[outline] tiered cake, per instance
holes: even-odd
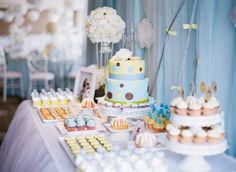
[[[109,110],[117,110],[114,108],[122,108],[122,110],[127,109],[131,110],[137,109],[141,110],[148,107],[150,111],[150,105],[154,103],[154,99],[148,96],[148,87],[149,79],[145,77],[145,62],[138,57],[134,57],[131,52],[127,49],[121,49],[111,58],[108,65],[109,77],[105,83],[105,98],[99,100],[99,104],[108,107],[113,107]],[[107,108],[103,108],[103,110],[107,110]],[[111,117],[113,113],[112,112]]]

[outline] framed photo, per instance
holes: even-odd
[[[80,68],[80,69],[75,80],[74,89],[74,94],[77,99],[81,100],[85,98],[89,98],[94,99],[95,90],[96,86],[96,73],[90,69],[86,68]]]

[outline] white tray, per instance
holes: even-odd
[[[61,134],[66,135],[72,135],[85,134],[89,134],[96,133],[100,131],[106,131],[106,129],[100,122],[97,118],[95,118],[96,122],[96,125],[94,130],[90,130],[74,131],[66,131],[68,130],[64,127],[64,123],[62,122],[56,124],[55,126],[59,131]]]
[[[45,119],[41,111],[39,110],[41,109],[38,109],[38,113],[43,123],[53,123],[60,122],[64,120],[63,118],[56,118],[51,120]],[[56,116],[52,115],[55,117],[58,117]]]
[[[226,140],[223,141],[217,144],[212,144],[208,143],[200,145],[194,144],[195,143],[186,144],[182,144],[176,141],[171,141],[168,139],[166,139],[166,144],[169,149],[174,152],[180,154],[184,155],[199,156],[207,156],[220,154],[227,150],[228,147],[227,142]]]
[[[64,142],[65,136],[61,136],[63,137],[59,137],[59,141],[62,147],[70,159],[73,163],[75,165],[76,165],[75,162],[76,157],[74,156],[68,146],[65,142],[65,140]],[[93,136],[96,134],[81,134],[79,135],[84,135],[85,137],[88,136]],[[102,133],[98,134],[104,136],[104,134],[100,134]],[[75,138],[77,136],[71,136]]]
[[[218,113],[214,115],[204,116],[184,116],[173,114],[171,115],[171,119],[170,119],[173,124],[181,125],[186,126],[204,126],[209,126],[217,124],[221,122],[222,120],[221,115],[222,114]]]

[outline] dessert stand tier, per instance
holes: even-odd
[[[179,162],[179,166],[182,170],[192,172],[203,172],[208,171],[211,169],[211,165],[204,159],[204,156],[208,156],[220,154],[224,152],[227,148],[227,141],[225,140],[217,144],[205,144],[201,145],[191,144],[182,144],[178,142],[169,141],[167,138],[167,145],[170,150],[174,152],[179,154],[186,155],[184,159],[183,159]]]
[[[215,114],[206,116],[200,115],[202,116],[196,116],[180,115],[172,114],[171,117],[171,122],[174,124],[179,125],[192,127],[197,126],[201,126],[201,127],[214,125],[220,123],[222,120],[221,113],[219,113]]]

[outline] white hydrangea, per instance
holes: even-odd
[[[120,41],[122,38],[123,33],[124,35],[125,23],[117,13],[118,12],[114,9],[109,7],[99,7],[91,12],[86,21],[85,25],[88,37],[90,38],[91,42],[95,43],[102,42],[107,42],[116,43]]]

